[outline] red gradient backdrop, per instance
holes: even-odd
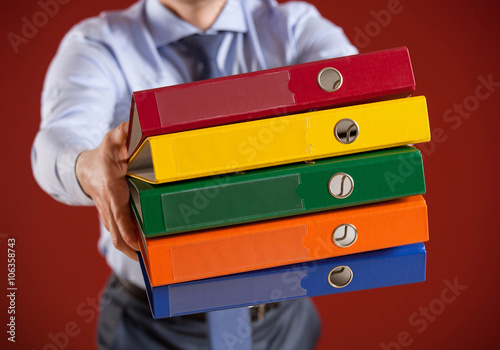
[[[484,0],[400,0],[355,0],[351,1],[311,0],[325,16],[343,27],[349,38],[363,52],[405,45],[409,47],[417,82],[417,95],[426,95],[428,102],[433,141],[422,146],[426,175],[431,239],[427,245],[428,255],[427,281],[420,284],[349,293],[315,299],[323,319],[323,332],[318,349],[494,349],[500,340],[497,317],[499,313],[500,229],[498,218],[498,145],[495,136],[500,130],[500,49],[499,2]],[[57,203],[39,189],[32,177],[30,165],[30,147],[39,124],[40,93],[45,72],[64,33],[76,22],[106,9],[124,8],[133,1],[59,0],[59,8],[49,16],[36,18],[40,27],[15,49],[9,39],[14,34],[21,35],[24,21],[33,19],[42,8],[38,1],[3,2],[2,21],[2,125],[0,129],[2,199],[0,203],[0,295],[0,349],[93,349],[96,314],[95,304],[110,270],[96,251],[98,221],[94,208],[70,207]],[[7,290],[7,240],[15,237],[16,261],[16,343],[7,342],[8,305]]]

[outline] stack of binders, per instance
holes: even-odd
[[[425,186],[422,158],[418,149],[408,145],[430,140],[430,133],[425,97],[409,97],[416,87],[407,48],[392,49],[179,85],[133,93],[128,139],[131,204],[141,252],[139,256],[153,317],[160,318],[309,297],[425,281],[426,253],[423,242],[428,240],[427,208],[423,197]]]

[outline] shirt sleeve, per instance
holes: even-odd
[[[42,189],[58,201],[72,205],[92,205],[93,201],[83,192],[77,180],[75,172],[76,159],[82,151],[92,149],[98,146],[106,132],[119,123],[116,119],[119,83],[120,72],[111,54],[102,43],[90,40],[83,32],[73,29],[63,40],[47,72],[42,93],[41,108],[41,125],[33,143],[31,158],[34,177]]]
[[[283,5],[291,17],[289,30],[292,36],[292,40],[295,44],[295,48],[297,57],[297,63],[301,63],[350,55],[357,54],[358,52],[357,48],[352,45],[341,28],[322,16],[313,5],[303,2],[290,2]]]

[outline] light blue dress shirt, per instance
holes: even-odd
[[[47,73],[42,95],[41,125],[32,149],[32,165],[35,178],[41,187],[55,199],[70,205],[93,205],[92,200],[81,190],[74,171],[76,158],[82,151],[97,147],[107,132],[129,118],[130,99],[133,91],[189,82],[196,63],[192,58],[186,57],[176,44],[177,40],[195,33],[202,33],[199,29],[180,19],[156,0],[141,0],[125,10],[106,12],[77,24],[63,39]],[[224,32],[224,37],[217,56],[217,64],[225,76],[358,53],[340,28],[322,17],[312,5],[302,2],[279,4],[273,0],[229,0],[213,25],[205,33]],[[109,265],[119,275],[143,287],[143,282],[138,263],[130,259],[113,247],[110,235],[101,224],[101,234],[98,245]]]

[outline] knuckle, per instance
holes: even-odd
[[[95,198],[93,198],[94,203],[97,209],[101,215],[101,217],[104,216],[105,208],[105,204],[101,196],[95,196]]]
[[[113,209],[112,213],[113,219],[117,224],[120,224],[123,220],[125,217],[125,216],[122,210],[118,209]]]
[[[129,244],[127,245],[132,245],[136,243],[135,237],[134,237],[131,235],[126,235],[124,238],[125,243]]]
[[[122,242],[123,241],[117,238],[119,237],[114,236],[112,239],[113,246],[120,251],[123,245]]]

